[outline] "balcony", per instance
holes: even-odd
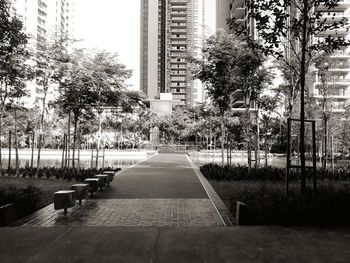
[[[333,58],[343,58],[350,59],[350,52],[349,52],[342,50],[338,50],[334,52],[333,52],[331,56]]]
[[[330,85],[337,86],[350,86],[350,79],[335,79],[333,82],[333,79],[330,83]],[[315,84],[316,86],[321,85],[322,85],[322,83],[318,81],[316,81]]]
[[[316,35],[318,36],[330,36],[328,35],[335,36],[346,36],[349,32],[349,28],[343,28],[334,30],[329,30],[322,32],[320,32],[320,33]]]
[[[187,39],[187,35],[185,34],[179,34],[178,36],[176,35],[171,35],[170,38],[173,39]]]
[[[187,27],[187,23],[171,23],[171,25],[170,23],[171,27],[180,28]]]
[[[186,21],[187,20],[187,16],[174,16],[170,18],[172,19],[170,20],[175,21]]]
[[[349,8],[350,6],[350,1],[348,0],[338,1],[338,6],[335,7],[330,10],[336,11],[339,10],[345,10]],[[317,7],[317,11],[329,11],[328,7],[322,4],[322,3]]]

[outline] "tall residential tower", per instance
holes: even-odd
[[[202,89],[202,84],[198,81],[193,79],[186,57],[190,56],[199,57],[202,44],[204,31],[203,28],[205,23],[204,18],[205,0],[142,0],[141,13],[141,81],[140,79],[141,90],[145,92],[151,100],[158,97],[160,93],[172,93],[174,101],[179,105],[192,106],[201,99]]]
[[[52,38],[58,36],[71,37],[73,34],[73,16],[74,0],[12,0],[14,11],[22,20],[25,32],[29,37],[29,44],[33,52],[36,56],[34,63],[38,63],[40,60],[40,53],[44,50],[47,43]],[[30,107],[41,105],[44,96],[42,86],[34,82],[30,82],[28,85],[28,89],[31,94],[30,99],[27,106]]]

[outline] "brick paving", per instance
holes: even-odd
[[[210,185],[193,164],[185,155],[158,155],[123,172],[118,172],[116,178],[109,187],[102,191],[98,191],[94,197],[84,200],[82,206],[77,205],[73,208],[68,209],[68,215],[64,215],[63,210],[55,211],[52,204],[27,217],[15,222],[14,226],[27,226],[42,227],[65,226],[171,226],[179,227],[190,226],[225,226],[231,224],[226,215],[227,209],[222,202]],[[215,204],[219,205],[217,209]]]
[[[213,205],[209,199],[104,199],[96,200],[90,199],[83,202],[82,206],[76,206],[69,210],[68,216],[64,216],[63,210],[55,211],[52,204],[21,220],[15,223],[18,226],[50,227],[55,226],[178,226],[222,226],[223,224]]]
[[[226,226],[231,226],[235,224],[235,218],[233,218],[230,212],[227,207],[216,192],[209,182],[200,171],[200,170],[192,160],[187,155],[187,158],[192,167],[207,193],[209,197],[218,211],[218,212],[222,218],[222,219],[225,223]]]

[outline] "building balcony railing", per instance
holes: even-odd
[[[171,39],[186,39],[187,37],[187,35],[185,34],[180,34],[179,36],[173,35],[170,36]]]
[[[178,16],[175,16],[171,17],[171,20],[174,21],[186,21],[187,19],[187,17],[185,16],[182,17]]]
[[[329,81],[329,85],[334,85],[332,86],[338,85],[345,86],[343,85],[348,86],[350,86],[350,79],[339,79],[337,80],[332,80],[330,83]],[[322,83],[318,81],[316,81],[315,84],[316,86],[321,85],[322,85]]]
[[[171,23],[170,26],[173,27],[177,27],[175,28],[182,27],[187,27],[187,23]]]
[[[332,8],[333,11],[344,10],[344,11],[348,8],[350,7],[350,3],[349,0],[343,0],[338,2],[337,1],[337,6]],[[326,6],[321,3],[321,4],[317,6],[317,11],[329,11],[329,10],[328,6]]]

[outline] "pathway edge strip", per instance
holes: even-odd
[[[187,154],[185,154],[187,159],[189,162],[192,168],[195,172],[205,191],[214,207],[225,227],[233,225],[230,219],[227,217],[227,221],[226,223],[222,216],[214,202],[211,195],[208,190],[206,185],[204,184],[203,180],[206,180],[204,176],[196,165]],[[212,190],[215,192],[215,191],[213,188]],[[209,181],[208,184],[210,185]]]

